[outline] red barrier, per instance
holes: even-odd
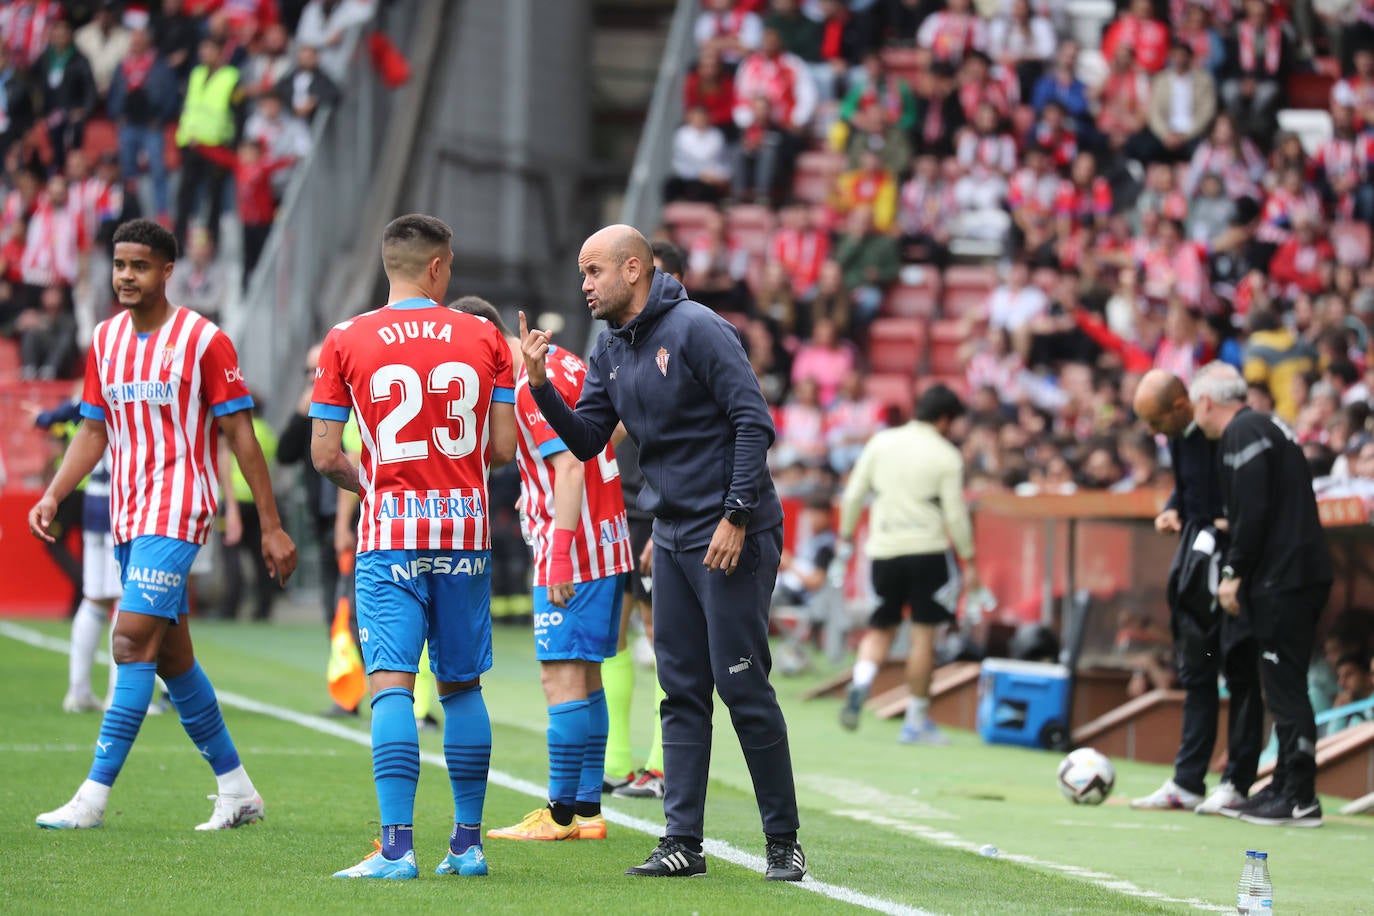
[[[44,545],[29,533],[27,527],[27,513],[42,493],[38,490],[9,490],[0,494],[0,584],[0,617],[62,617],[66,615],[74,597],[72,586],[45,550]],[[68,543],[75,556],[80,554],[80,534],[73,534]]]

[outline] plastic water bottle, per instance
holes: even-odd
[[[1245,862],[1238,885],[1237,894],[1237,913],[1241,916],[1250,916],[1259,912],[1257,904],[1259,899],[1255,896],[1256,881],[1259,875],[1257,853],[1253,850],[1247,850],[1245,854]]]
[[[1264,852],[1257,852],[1255,856],[1257,867],[1256,883],[1253,885],[1256,902],[1252,913],[1261,914],[1271,914],[1273,910],[1272,896],[1273,898],[1272,882],[1267,863],[1268,854]]]

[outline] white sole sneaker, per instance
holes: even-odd
[[[83,693],[68,692],[62,701],[62,708],[65,713],[79,713],[103,711],[103,703],[88,690]]]
[[[1189,791],[1180,787],[1170,779],[1159,789],[1147,796],[1132,800],[1129,805],[1133,810],[1156,811],[1194,811],[1204,800],[1203,796]]]
[[[210,819],[206,822],[196,826],[196,831],[206,831],[234,829],[265,819],[265,805],[260,794],[256,794],[250,797],[221,795],[206,796],[215,802]]]
[[[35,822],[37,826],[44,829],[64,830],[97,828],[103,825],[103,811],[88,804],[78,796],[56,810],[38,815]]]
[[[1232,807],[1245,800],[1245,796],[1241,795],[1230,783],[1223,783],[1215,790],[1200,804],[1194,810],[1198,815],[1222,815],[1224,810]]]

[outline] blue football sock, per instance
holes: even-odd
[[[109,709],[104,714],[96,746],[96,752],[88,777],[91,781],[112,787],[124,763],[145,717],[153,694],[156,672],[156,663],[135,663],[118,664],[115,689]]]
[[[373,697],[371,730],[374,776],[379,804],[382,829],[383,855],[389,859],[401,858],[410,846],[410,828],[413,823],[414,805],[420,769],[418,732],[413,713],[413,693],[405,688],[396,687],[383,690]]]
[[[492,736],[490,719],[479,685],[443,696],[439,699],[445,710],[444,733],[444,751],[454,799],[455,827],[450,844],[452,852],[461,853],[473,845],[480,845],[480,824],[482,819],[490,761]]]
[[[549,801],[573,808],[576,800],[585,755],[588,727],[588,701],[584,699],[548,706],[547,740],[549,761]]]
[[[240,760],[221,714],[214,688],[197,661],[190,670],[180,676],[166,680],[169,697],[179,715],[182,726],[200,753],[208,762],[218,777],[240,766]]]
[[[583,804],[589,803],[600,804],[605,769],[604,764],[609,720],[608,707],[604,690],[598,689],[589,695],[587,711],[588,730],[579,783],[577,788],[576,801]]]

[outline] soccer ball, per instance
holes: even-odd
[[[1111,761],[1104,755],[1091,748],[1080,748],[1067,755],[1058,767],[1057,776],[1059,787],[1066,798],[1076,804],[1098,805],[1109,796],[1114,786],[1115,774]]]

